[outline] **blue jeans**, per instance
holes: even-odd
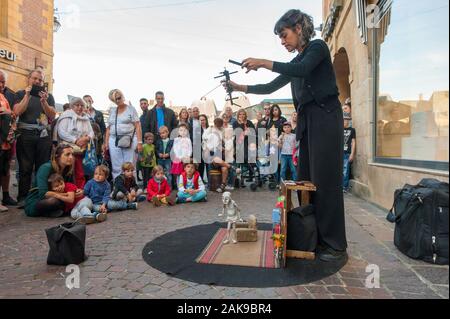
[[[171,169],[171,160],[169,159],[159,159],[158,161],[158,165],[162,166],[164,170],[165,175],[167,179],[169,186],[172,187],[172,174],[170,173]]]
[[[83,217],[94,217],[94,219],[96,215],[97,214],[92,212],[93,204],[90,198],[84,198],[72,209],[71,213],[71,217],[75,220],[76,220]]]
[[[178,198],[181,203],[186,202],[187,199],[191,198],[192,200],[192,202],[197,202],[201,201],[205,199],[207,195],[206,191],[201,191],[193,196],[183,192],[178,192]]]
[[[350,154],[346,153],[344,153],[344,160],[343,179],[343,186],[346,191],[349,187],[350,171],[351,164],[349,160],[350,156]]]
[[[128,203],[125,201],[117,201],[109,200],[107,206],[108,211],[124,211],[128,209]],[[95,213],[99,213],[100,211],[100,209],[103,204],[94,204],[93,207],[93,212]]]
[[[297,170],[294,164],[293,160],[292,155],[281,155],[281,178],[283,181],[286,180],[286,175],[288,167],[289,167],[291,175],[291,179],[294,181],[298,180],[297,179]]]

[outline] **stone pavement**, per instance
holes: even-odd
[[[145,202],[137,212],[110,213],[108,222],[87,226],[87,252],[90,258],[81,265],[81,288],[70,290],[65,286],[65,267],[46,266],[48,246],[44,230],[70,219],[55,220],[26,218],[22,212],[14,209],[0,215],[0,298],[120,298],[131,299],[135,298],[218,299],[336,299],[372,298],[379,299],[404,298],[449,298],[449,267],[436,266],[412,260],[399,253],[393,245],[393,226],[385,220],[386,212],[352,195],[346,195],[346,215],[350,258],[348,264],[338,273],[331,277],[308,285],[265,289],[231,288],[201,285],[172,278],[148,266],[140,256],[146,243],[165,233],[196,225],[214,223],[220,207],[220,198],[218,194],[210,194],[208,203],[156,209]],[[235,199],[245,214],[255,214],[261,222],[270,222],[272,208],[277,197],[275,193],[267,191],[252,193],[247,190],[235,192]],[[366,268],[370,263],[380,267],[380,289],[369,289],[365,287],[367,275]]]

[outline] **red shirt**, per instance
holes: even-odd
[[[159,186],[157,182],[153,178],[149,181],[147,189],[148,196],[147,197],[150,202],[154,196],[161,195],[170,196],[171,190],[170,186],[165,178]]]
[[[79,188],[75,185],[70,183],[65,183],[65,186],[64,193],[76,193],[76,192],[78,189]],[[74,204],[65,203],[65,212],[71,212],[72,210],[76,205],[76,204],[84,198],[84,196],[81,197],[77,198],[75,198]]]

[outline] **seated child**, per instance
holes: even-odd
[[[92,213],[93,204],[90,199],[83,196],[77,198],[75,195],[78,188],[76,185],[69,183],[65,183],[64,178],[59,174],[54,174],[50,176],[48,182],[50,191],[46,195],[59,199],[65,203],[65,212],[70,213],[72,218],[84,224],[91,224],[95,222],[102,222],[106,220],[106,214],[96,213]]]
[[[164,174],[164,167],[157,165],[153,170],[153,178],[149,181],[147,189],[147,200],[152,203],[157,207],[164,205],[168,205],[173,206],[176,202],[175,198],[171,194],[171,189],[167,180]]]
[[[111,186],[107,180],[109,173],[109,168],[103,165],[101,165],[96,168],[94,175],[94,178],[87,183],[84,188],[84,192],[85,196],[91,199],[93,203],[93,212],[105,214],[109,211],[113,211],[136,210],[138,209],[138,203],[128,203],[125,201],[117,201],[111,200],[110,196],[111,192]]]
[[[141,155],[140,154],[140,159],[139,163],[143,174],[143,189],[145,190],[152,175],[152,171],[156,165],[156,151],[154,143],[154,134],[149,132],[145,134],[144,139],[145,143],[143,146],[143,151]]]
[[[143,191],[139,188],[136,182],[134,175],[135,168],[133,164],[129,162],[122,164],[122,174],[117,177],[114,182],[114,188],[111,197],[113,200],[120,201],[124,201],[129,203],[140,202],[145,201],[146,197],[143,195]]]
[[[180,176],[178,180],[178,203],[182,203],[195,202],[205,201],[207,196],[206,188],[201,177],[199,173],[196,169],[196,165],[192,163],[184,164],[184,172]]]

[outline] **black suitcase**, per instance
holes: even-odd
[[[86,226],[76,222],[72,223],[67,223],[45,230],[50,248],[47,260],[47,265],[54,265],[65,266],[73,264],[77,265],[83,262],[87,259],[85,251]]]
[[[404,188],[396,191],[394,204],[387,218],[391,222],[396,223],[395,230],[394,243],[399,250],[406,255],[414,259],[418,259],[430,263],[445,265],[449,265],[449,239],[448,235],[449,227],[448,207],[449,201],[449,184],[433,179],[424,179],[417,185],[405,185]]]
[[[287,218],[288,227],[287,242],[287,250],[295,250],[309,252],[313,252],[316,250],[318,241],[318,235],[314,209],[314,205],[309,205],[297,208],[288,213]]]

